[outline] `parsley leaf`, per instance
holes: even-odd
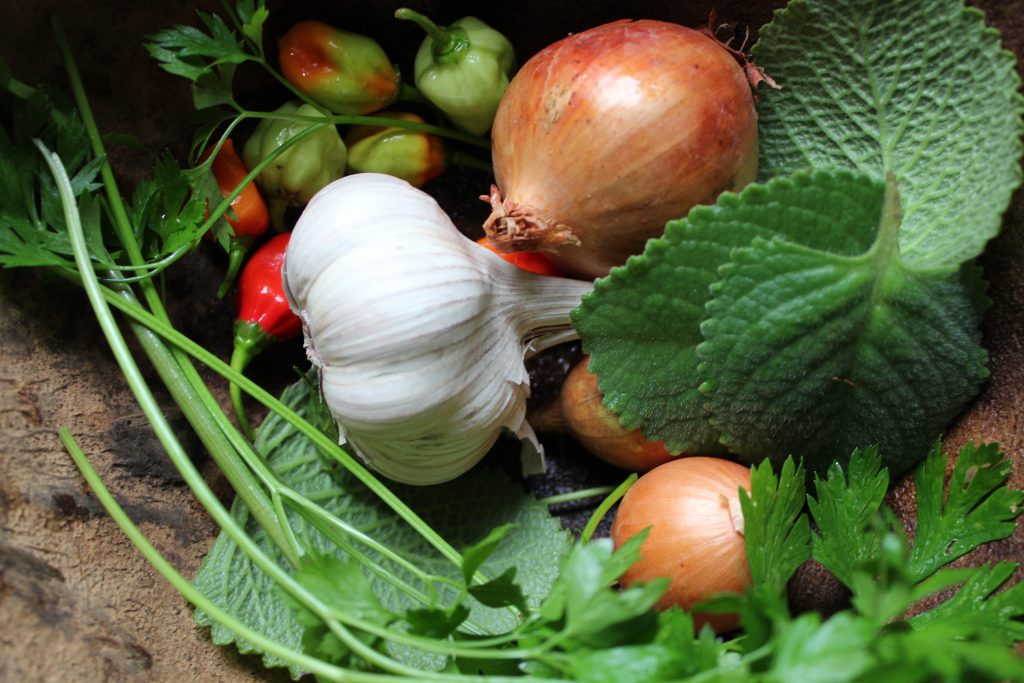
[[[765,460],[751,470],[751,493],[740,488],[740,502],[743,512],[745,545],[753,583],[766,594],[784,599],[786,584],[794,572],[810,555],[810,530],[807,518],[803,513],[805,494],[805,473],[802,465],[797,465],[788,457],[781,467],[780,475],[776,476],[769,461]]]
[[[238,0],[236,7],[236,13],[242,25],[242,33],[256,46],[262,45],[263,27],[269,15],[268,11],[263,0]]]
[[[888,472],[882,468],[877,446],[861,450],[855,450],[845,470],[838,462],[829,467],[826,480],[815,475],[816,498],[808,497],[808,506],[817,528],[813,535],[813,557],[822,564],[837,578],[849,587],[854,569],[876,557],[881,549],[882,538],[876,533],[871,533],[873,523],[877,522],[889,482]]]
[[[248,52],[234,32],[220,16],[198,11],[198,16],[206,28],[206,32],[196,27],[183,25],[160,31],[150,36],[146,48],[150,55],[157,60],[162,68],[170,73],[184,77],[195,83],[218,65],[229,64],[237,65],[249,61],[256,61],[258,57]]]
[[[945,620],[956,624],[961,630],[961,636],[980,634],[994,639],[1008,646],[1019,641],[1024,641],[1024,583],[1018,583],[1000,592],[995,592],[1010,580],[1018,565],[1011,562],[1002,562],[993,566],[987,565],[971,570],[971,575],[955,595],[937,606],[910,619],[910,624],[915,628],[923,628],[929,624]]]
[[[59,96],[47,90],[25,86],[24,99],[0,90],[0,267],[52,267],[76,270],[59,192],[34,141],[38,139],[59,155],[68,173],[90,252],[97,260],[108,262],[113,260],[107,246],[110,230],[104,199],[96,190],[101,187],[98,177],[105,158],[94,156],[88,135],[75,110],[65,104]]]
[[[729,655],[725,653],[709,628],[695,636],[692,615],[677,609],[671,609],[659,614],[656,634],[650,643],[620,646],[604,649],[581,649],[571,654],[570,663],[573,679],[585,683],[643,683],[659,681],[677,681],[718,667],[726,671],[735,667]],[[733,676],[739,674],[739,670],[732,670]],[[741,679],[731,676],[733,681]]]
[[[920,580],[982,544],[1009,536],[1015,529],[1014,519],[1020,514],[1024,500],[1024,492],[1011,490],[1004,486],[1009,477],[1012,465],[996,444],[967,444],[961,449],[953,469],[946,498],[942,500],[947,458],[937,442],[915,476],[917,496],[917,526],[909,562],[911,573]]]
[[[818,683],[840,683],[857,680],[873,664],[873,658],[868,648],[876,637],[877,631],[872,623],[846,612],[841,612],[823,623],[816,613],[805,613],[783,627],[778,635],[769,680],[786,681],[814,681]]]

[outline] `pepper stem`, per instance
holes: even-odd
[[[450,165],[460,166],[481,171],[489,175],[493,175],[493,168],[491,164],[471,154],[458,150],[452,150],[449,155],[447,162]]]
[[[470,47],[469,34],[459,26],[453,26],[442,28],[426,16],[408,8],[401,8],[395,11],[395,18],[412,21],[418,25],[425,31],[432,41],[431,47],[435,62],[449,62],[457,60]]]
[[[248,365],[267,345],[273,338],[255,322],[240,320],[236,320],[234,328],[234,346],[229,366],[241,374]],[[239,427],[248,440],[252,441],[255,435],[247,416],[240,387],[232,381],[229,386],[229,392],[231,401]]]
[[[227,271],[216,293],[217,298],[223,298],[232,285],[236,278],[248,249],[248,241],[239,240],[233,237],[228,254],[228,266]]]

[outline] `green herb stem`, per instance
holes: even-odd
[[[615,487],[609,486],[603,486],[562,493],[538,499],[538,502],[547,506],[583,500],[600,496],[605,496],[614,491]]]
[[[184,598],[207,614],[210,618],[249,642],[259,649],[312,673],[336,681],[376,681],[380,678],[363,678],[359,672],[350,672],[286,647],[243,624],[223,610],[192,586],[159,552],[131,520],[111,494],[67,428],[58,432],[59,437],[75,464],[105,510],[143,556]]]
[[[292,596],[316,614],[352,649],[380,666],[402,674],[415,672],[403,665],[375,652],[350,634],[331,617],[329,608],[266,555],[238,524],[209,488],[190,460],[167,421],[134,360],[105,299],[101,285],[92,268],[80,218],[69,179],[59,157],[49,152],[41,142],[36,142],[52,172],[60,194],[73,250],[85,290],[104,335],[136,399],[162,445],[194,494],[215,521],[256,565]]]
[[[248,118],[263,119],[275,119],[307,123],[330,123],[336,125],[363,125],[383,127],[398,127],[428,133],[447,138],[485,149],[490,150],[490,142],[486,139],[456,130],[436,125],[378,116],[333,115],[319,116],[273,112],[255,111],[245,111],[243,115]]]
[[[142,333],[140,340],[184,415],[245,504],[293,565],[298,563],[299,555],[287,524],[279,518],[280,509],[257,485],[247,467],[254,465],[252,457],[245,463],[230,442],[230,434],[236,431],[229,425],[225,431],[227,421],[219,407],[212,411],[208,408],[217,403],[185,354],[178,350],[168,351],[161,343],[146,343],[146,336]],[[59,21],[55,16],[53,23],[57,43],[64,60],[75,101],[97,157],[104,159],[100,172],[111,209],[117,234],[131,262],[141,266],[144,260],[104,148],[103,142],[85,92],[77,66]],[[152,280],[142,280],[140,284],[145,300],[155,316],[169,325],[169,320],[158,292]],[[95,276],[87,257],[84,266],[79,262],[83,285]],[[55,173],[53,161],[47,153],[47,161]],[[221,425],[217,424],[216,414],[225,419]],[[71,194],[65,201],[74,205],[74,198]],[[88,267],[88,273],[81,270]]]
[[[436,591],[433,585],[433,577],[387,547],[310,501],[305,497],[290,491],[288,495],[289,504],[304,518],[348,554],[359,556],[360,563],[414,599],[428,606],[433,606],[436,601]],[[426,586],[430,595],[417,590],[372,560],[351,544],[349,537],[354,539],[408,571]]]
[[[594,511],[581,533],[580,542],[585,543],[589,541],[603,518],[612,507],[619,501],[638,479],[638,474],[632,474],[609,494]]]
[[[103,295],[110,304],[211,369],[229,381],[237,384],[258,402],[278,414],[314,443],[316,447],[343,466],[366,486],[448,560],[457,566],[461,566],[461,554],[442,538],[408,506],[360,463],[320,430],[264,389],[233,369],[228,364],[169,325],[146,311],[142,307],[122,302],[109,288]],[[480,581],[486,581],[485,577],[478,575]]]

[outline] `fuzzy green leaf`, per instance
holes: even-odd
[[[850,219],[876,228],[876,242],[860,256],[842,256],[775,239],[754,238],[749,247],[734,250],[730,264],[720,269],[721,281],[712,286],[713,299],[706,306],[709,318],[701,327],[706,340],[698,349],[712,423],[722,433],[720,440],[746,460],[768,456],[778,461],[790,454],[802,457],[811,471],[823,471],[835,460],[866,444],[877,444],[892,475],[903,472],[923,457],[931,443],[976,392],[986,375],[986,355],[980,344],[977,274],[974,269],[918,269],[904,262],[896,245],[900,225],[898,200],[891,178],[880,217],[862,211]]]
[[[951,418],[975,392],[986,373],[978,326],[984,288],[975,268],[922,270],[904,264],[896,244],[901,227],[895,188],[848,172],[801,173],[721,198],[714,207],[698,207],[683,221],[670,224],[664,237],[650,242],[645,252],[600,282],[573,315],[609,409],[618,414],[626,427],[641,427],[649,438],[664,440],[670,449],[707,453],[718,440],[747,462],[795,455],[804,458],[810,470],[823,471],[835,460],[866,444],[879,443],[886,466],[899,473],[917,461]]]
[[[780,236],[799,244],[844,255],[862,254],[874,241],[883,198],[881,183],[849,173],[812,172],[749,187],[741,195],[725,194],[716,205],[694,208],[685,220],[669,222],[663,238],[649,242],[646,251],[598,282],[572,315],[608,406],[627,428],[641,428],[648,437],[664,440],[669,450],[708,453],[718,450],[718,432],[709,424],[700,387],[705,378],[698,368],[697,345],[703,341],[700,326],[706,317],[705,305],[710,298],[709,287],[719,279],[719,268],[728,263],[733,249],[748,245],[752,239]]]
[[[1000,228],[1002,214],[1021,179],[1020,161],[1023,105],[1013,54],[1001,49],[998,34],[985,26],[980,11],[966,8],[962,0],[846,1],[841,9],[829,0],[794,0],[762,29],[753,56],[782,87],[778,90],[762,89],[759,104],[761,177],[770,178],[808,167],[850,168],[881,178],[889,171],[898,174],[906,213],[899,244],[907,262],[915,266],[955,266],[978,255]]]
[[[479,467],[455,481],[432,487],[393,486],[397,493],[436,530],[458,548],[479,542],[494,527],[508,523],[515,524],[480,569],[489,578],[497,578],[512,567],[519,567],[519,579],[529,607],[535,607],[548,592],[557,572],[558,560],[568,549],[571,540],[556,518],[499,470]],[[299,434],[276,415],[270,415],[260,430],[256,444],[283,481],[379,542],[395,550],[424,571],[450,578],[456,585],[462,583],[462,569],[445,560],[353,477],[324,460],[309,440]],[[301,649],[304,630],[273,580],[256,568],[227,536],[220,535],[193,581],[198,589],[240,621],[293,648]],[[368,577],[384,610],[399,614],[426,607],[375,575]],[[347,562],[349,557],[298,515],[288,516],[302,544]],[[468,620],[495,634],[509,630],[517,623],[514,615],[507,609],[497,610],[474,604]],[[319,405],[313,399],[316,389],[303,379],[284,392],[283,401],[302,415]],[[265,552],[285,565],[283,558],[237,501],[231,511]],[[210,635],[218,645],[235,644],[242,652],[262,654],[223,627],[213,625]],[[442,663],[407,650],[393,653],[426,668],[435,668]],[[381,564],[413,586],[419,585],[415,578],[393,563],[381,558]],[[455,587],[443,590],[437,606],[447,608],[456,595]],[[273,657],[263,656],[268,667],[284,665]],[[210,626],[209,618],[197,611],[198,623]]]

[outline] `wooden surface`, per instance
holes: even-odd
[[[186,577],[195,573],[216,531],[160,450],[126,388],[78,289],[37,272],[0,272],[0,681],[284,681],[282,675],[265,672],[251,659],[211,646],[204,631],[193,626],[191,608],[143,561],[88,492],[54,434],[56,427],[69,427],[134,520]],[[130,132],[146,142],[149,152],[118,151],[111,158],[123,178],[136,178],[162,148],[183,156],[191,133],[188,92],[183,82],[160,71],[140,47],[144,34],[193,19],[192,9],[181,3],[47,2],[25,3],[0,23],[0,54],[22,79],[62,78],[49,32],[49,16],[59,7],[103,129]],[[947,446],[954,449],[967,440],[999,441],[1016,462],[1015,485],[1024,486],[1024,245],[1024,194],[1018,191],[1002,232],[982,258],[994,302],[983,331],[993,376],[979,397],[950,430]],[[412,3],[447,20],[473,11],[507,31],[524,55],[562,34],[628,13],[697,24],[707,15],[707,3],[558,3],[542,12],[546,23],[537,29],[538,12],[502,12],[498,6],[439,2]],[[224,259],[212,250],[199,250],[169,284],[176,302],[172,314],[186,333],[224,356],[228,351],[232,310],[212,297]],[[977,1],[1002,33],[1006,47],[1024,54],[1024,0]],[[342,22],[344,9],[356,7],[369,29],[385,25],[389,7],[352,2],[311,9],[293,2],[275,20],[315,16]],[[793,590],[801,605],[834,605],[843,598],[811,568]],[[746,2],[721,3],[718,15],[757,25],[778,2]],[[163,399],[191,454],[226,501],[230,495],[168,400]],[[276,381],[279,367],[301,362],[301,352],[294,347],[255,363],[251,372],[258,380]],[[1024,559],[1024,538],[1019,528],[1014,537],[985,551],[993,557]],[[909,484],[903,482],[889,498],[899,512],[910,519]],[[419,43],[404,32],[398,37],[413,47]],[[471,211],[459,214],[465,222],[476,219]]]

